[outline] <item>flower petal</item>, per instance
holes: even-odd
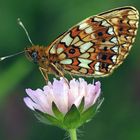
[[[68,95],[69,99],[68,97],[68,103],[69,109],[70,109],[72,105],[73,105],[75,101],[78,97],[79,93],[79,82],[74,79],[70,81],[69,86],[70,87]]]
[[[37,104],[32,101],[29,97],[26,97],[23,99],[25,103],[30,109],[34,111],[35,109],[40,111],[43,112],[44,112],[40,106],[40,105]]]
[[[24,97],[23,99],[26,105],[32,110],[34,110],[34,105],[35,103],[28,97]]]
[[[69,89],[68,85],[63,77],[62,79],[61,77],[60,81],[59,81],[55,79],[53,83],[53,89],[54,101],[57,106],[59,110],[65,114],[68,110],[68,93]]]

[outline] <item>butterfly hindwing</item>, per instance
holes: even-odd
[[[120,52],[118,60],[118,63],[121,63],[123,59],[127,56],[132,46],[133,41],[134,42],[138,27],[139,18],[139,14],[137,10],[133,7],[126,7],[122,8],[113,10],[115,11],[110,11],[100,15],[107,19],[113,26],[113,27],[118,39],[120,47],[119,52]],[[120,59],[121,62],[119,62]]]

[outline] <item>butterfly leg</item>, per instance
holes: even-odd
[[[68,80],[64,77],[64,73],[60,70],[58,68],[55,64],[51,63],[51,67],[52,65],[53,69],[56,73],[56,75],[57,75],[64,78],[65,82],[69,85]]]
[[[57,75],[63,77],[64,77],[64,75],[62,71],[58,69],[58,68],[55,64],[51,63],[51,65],[56,74]]]
[[[46,82],[47,84],[48,82],[49,79],[48,78],[48,73],[47,69],[45,69],[41,67],[39,67],[39,69],[42,75]]]
[[[74,79],[73,75],[72,74],[67,72],[67,73],[70,77],[71,80]],[[64,73],[66,73],[65,70]]]
[[[71,79],[75,79],[74,78],[70,72],[69,74],[71,78]]]

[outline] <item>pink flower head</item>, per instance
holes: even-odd
[[[26,89],[26,94],[27,92],[28,97],[25,97],[24,100],[25,104],[33,111],[38,110],[43,113],[46,113],[52,116],[55,116],[52,109],[52,103],[54,102],[61,113],[64,115],[68,112],[70,108],[74,105],[78,108],[80,104],[84,97],[84,106],[83,111],[84,111],[96,103],[97,100],[100,95],[101,91],[101,85],[99,81],[94,84],[94,80],[92,84],[87,84],[87,83],[84,79],[80,78],[79,79],[79,80],[74,79],[67,83],[65,78],[60,78],[60,80],[58,80],[54,79],[53,83],[49,82],[48,85],[44,86],[43,90],[39,89],[35,90],[30,89]]]

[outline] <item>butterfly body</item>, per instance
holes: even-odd
[[[123,7],[105,12],[95,16],[91,16],[70,29],[59,37],[51,44],[47,47],[39,46],[34,46],[29,48],[24,52],[27,52],[27,57],[31,59],[36,63],[38,63],[39,67],[43,70],[45,74],[53,73],[59,76],[63,76],[66,72],[75,75],[89,76],[98,77],[106,76],[112,73],[114,69],[118,67],[121,64],[128,54],[131,48],[135,38],[138,26],[139,14],[137,10],[133,7]]]

